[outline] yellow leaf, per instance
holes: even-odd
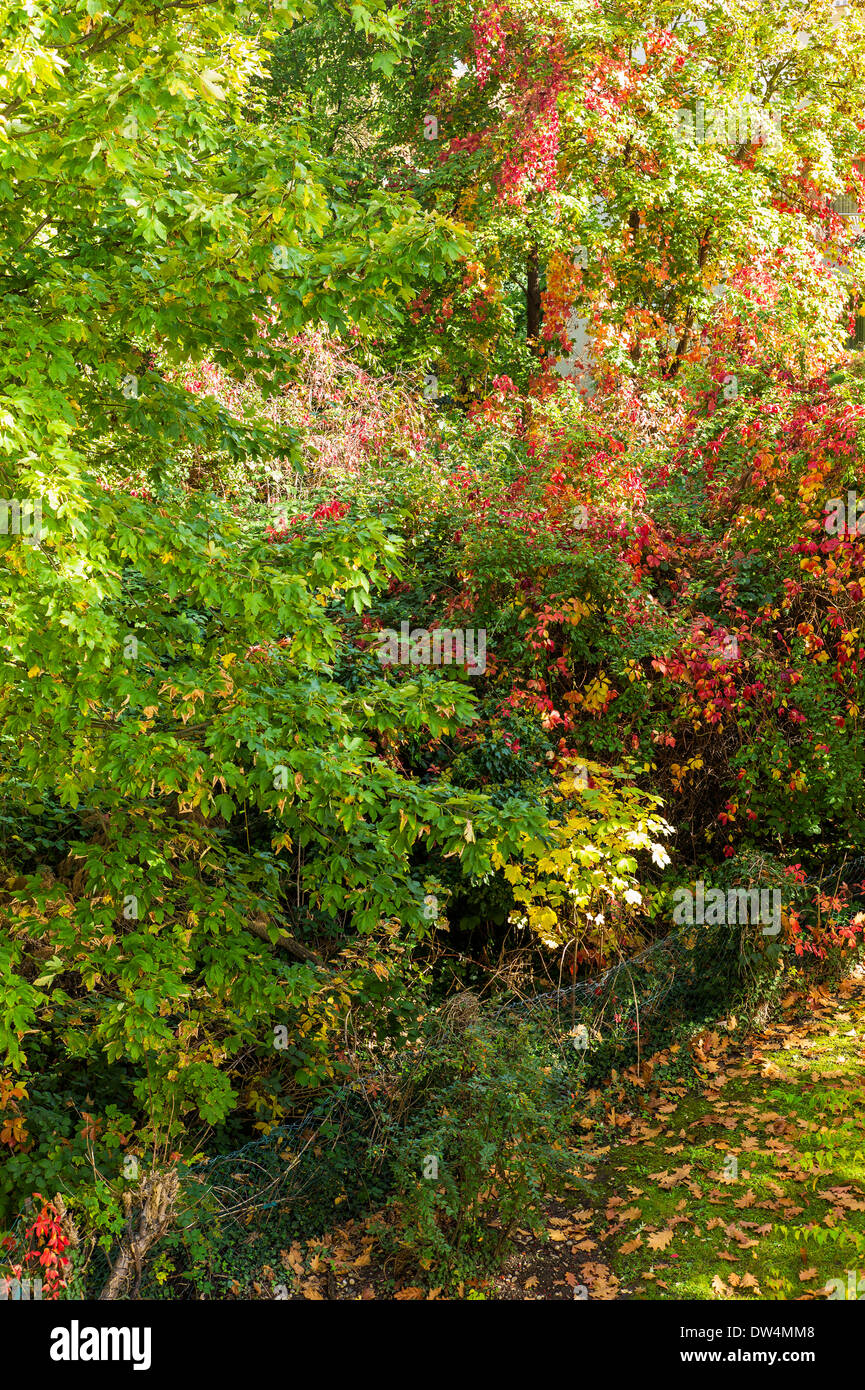
[[[204,94],[208,99],[220,101],[225,100],[225,90],[219,84],[219,75],[210,69],[204,69],[199,76],[199,81],[201,89]]]

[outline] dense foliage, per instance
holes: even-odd
[[[439,1007],[453,989],[487,997],[554,988],[629,956],[670,929],[675,891],[697,883],[780,893],[780,934],[729,934],[718,974],[735,983],[857,948],[861,924],[843,865],[862,851],[865,552],[859,520],[865,384],[853,352],[863,255],[851,209],[863,191],[864,12],[820,0],[676,7],[552,0],[220,0],[156,5],[144,0],[31,0],[0,4],[1,487],[7,521],[0,544],[3,890],[0,894],[0,1214],[9,1227],[28,1199],[40,1207],[26,1253],[52,1249],[58,1292],[73,1218],[81,1252],[113,1249],[131,1208],[180,1164],[232,1149],[425,1045],[425,1059],[379,1126],[411,1136],[390,1167],[414,1241],[438,1264],[473,1240],[489,1255],[533,1201],[574,1097],[548,1056],[511,1046],[493,1023],[443,1043]],[[447,1169],[439,1187],[413,1189],[411,1174],[433,1148]],[[169,1230],[177,1194],[163,1186],[152,1243]],[[486,1181],[498,1196],[504,1224],[489,1244]],[[592,359],[574,368],[575,314]]]

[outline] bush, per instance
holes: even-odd
[[[452,1003],[438,1031],[380,1119],[392,1157],[394,1190],[390,1211],[397,1245],[435,1279],[451,1282],[497,1265],[508,1248],[516,1227],[540,1230],[544,1205],[560,1183],[569,1155],[564,1143],[573,1113],[572,1078],[538,1029],[482,1016],[472,995],[460,995]]]

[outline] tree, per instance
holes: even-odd
[[[311,323],[387,341],[406,301],[445,274],[463,243],[447,219],[385,189],[359,197],[340,158],[326,162],[312,111],[267,112],[268,55],[283,25],[335,22],[328,5],[251,5],[38,0],[4,9],[0,168],[3,324],[1,490],[37,502],[42,515],[27,533],[5,537],[0,583],[5,631],[0,655],[5,791],[20,813],[58,809],[67,853],[58,870],[35,875],[5,912],[0,1038],[10,1067],[42,1069],[70,1146],[63,1163],[83,1164],[86,1144],[173,1143],[192,1125],[216,1125],[238,1101],[239,1080],[255,1056],[273,1062],[273,1027],[290,1026],[293,1075],[307,1085],[334,1071],[325,1040],[358,995],[383,990],[394,952],[370,941],[370,964],[325,966],[283,926],[289,877],[296,903],[332,926],[380,935],[383,921],[402,920],[407,933],[425,931],[424,886],[412,865],[412,850],[434,845],[482,876],[494,846],[507,852],[518,817],[479,797],[402,778],[381,753],[394,728],[440,733],[471,716],[471,696],[459,681],[419,679],[388,689],[334,676],[340,610],[359,612],[399,568],[399,547],[386,521],[327,514],[285,538],[266,537],[262,519],[217,490],[186,488],[180,456],[194,445],[244,458],[298,455],[297,438],[241,418],[175,379],[178,366],[207,359],[235,380],[251,375],[266,401],[291,378],[296,333]],[[386,4],[343,4],[335,27],[349,47],[368,34],[385,57],[400,48],[396,20]],[[73,1140],[63,1106],[99,1093],[99,1117]],[[31,1159],[7,1181],[33,1181]]]

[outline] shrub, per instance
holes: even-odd
[[[536,1029],[486,1017],[472,1006],[473,996],[458,995],[441,1026],[380,1121],[392,1154],[395,1191],[390,1207],[397,1244],[435,1278],[451,1281],[494,1266],[507,1250],[516,1227],[540,1230],[544,1204],[561,1180],[568,1155],[564,1142],[572,1112],[572,1082],[563,1064]]]

